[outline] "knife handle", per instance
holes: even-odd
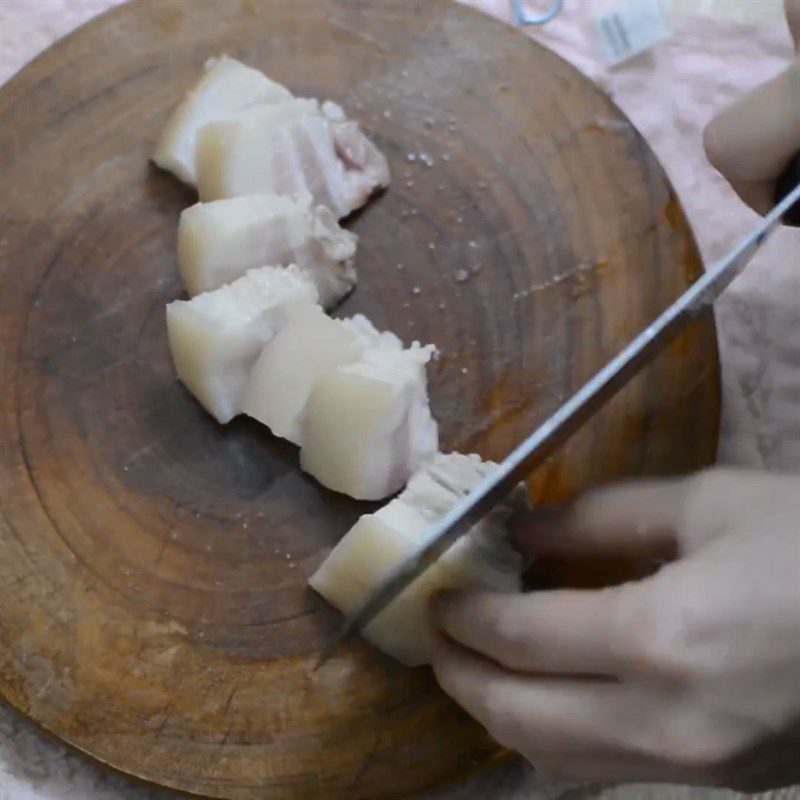
[[[789,162],[775,183],[774,201],[777,205],[786,195],[800,183],[800,152],[798,152]],[[782,220],[785,225],[796,227],[800,227],[800,201],[793,204],[785,213]]]

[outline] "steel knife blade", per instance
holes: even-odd
[[[515,487],[649,362],[694,318],[714,301],[741,272],[790,208],[800,200],[800,185],[796,185],[748,235],[744,235],[722,259],[714,263],[685,292],[501,462],[496,470],[453,507],[435,527],[424,546],[388,574],[355,612],[346,618],[337,635],[323,651],[317,663],[317,668],[326,662],[344,640],[367,625],[400,593],[495,506],[513,491]]]

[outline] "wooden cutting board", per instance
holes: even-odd
[[[428,669],[406,670],[357,640],[316,674],[315,655],[338,623],[338,616],[306,588],[306,578],[366,506],[328,492],[300,473],[296,450],[246,418],[218,427],[177,383],[167,351],[163,304],[183,294],[176,274],[175,235],[178,214],[195,196],[147,161],[170,111],[210,56],[225,52],[267,72],[299,94],[333,98],[357,118],[391,160],[393,186],[348,223],[360,236],[358,289],[337,313],[365,312],[381,327],[440,346],[443,357],[430,368],[430,389],[444,447],[500,458],[700,273],[702,265],[678,200],[648,146],[610,100],[575,69],[513,29],[457,4],[427,0],[275,2],[135,2],[109,12],[45,52],[0,91],[0,168],[2,176],[2,302],[0,590],[0,689],[7,700],[52,732],[103,762],[162,785],[224,798],[385,800],[458,780],[500,756],[496,745],[439,691]],[[714,459],[720,389],[713,319],[701,318],[530,482],[536,499],[560,500],[586,486],[630,475],[675,473],[704,466]]]

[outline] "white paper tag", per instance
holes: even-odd
[[[595,36],[601,60],[610,65],[619,64],[651,48],[660,42],[670,37],[671,33],[665,14],[659,0],[623,0],[614,11],[596,16],[593,21]]]

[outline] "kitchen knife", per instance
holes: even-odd
[[[394,568],[356,611],[346,618],[337,636],[323,651],[317,663],[317,669],[334,653],[343,640],[363,628],[457,540],[468,532],[484,516],[513,491],[515,487],[662,350],[686,325],[713,302],[743,269],[784,216],[800,199],[800,185],[796,185],[751,232],[742,238],[727,255],[715,263],[669,307],[501,462],[496,470],[453,507],[435,527],[428,537],[427,543],[411,557]]]

